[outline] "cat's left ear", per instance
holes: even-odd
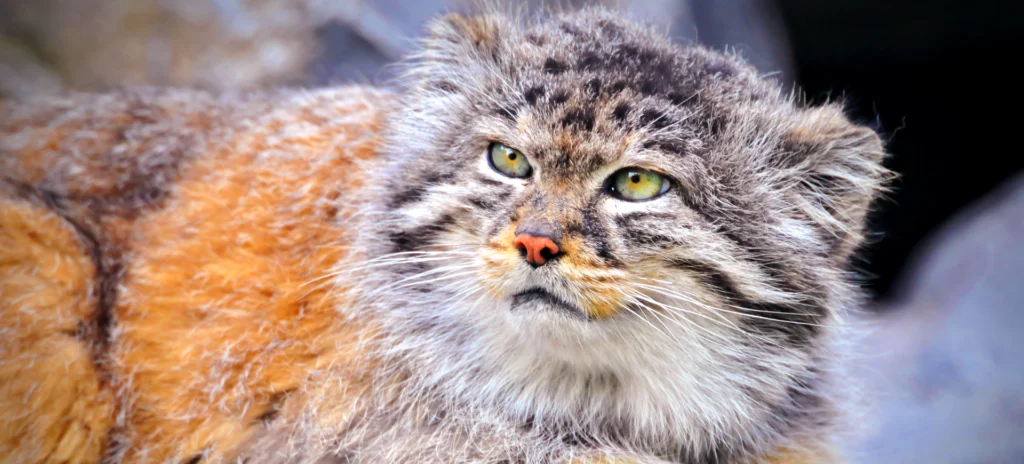
[[[466,16],[456,13],[449,13],[434,20],[429,24],[424,57],[427,61],[454,63],[462,62],[467,59],[477,59],[492,56],[502,35],[503,23],[497,15],[486,15]]]
[[[894,175],[882,165],[887,156],[882,141],[873,129],[852,123],[845,115],[840,104],[830,104],[825,106],[803,110],[783,136],[783,145],[793,168],[797,187],[794,192],[800,196],[799,204],[811,219],[824,230],[833,259],[845,263],[862,242],[867,213],[874,200],[886,190]]]

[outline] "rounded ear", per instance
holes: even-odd
[[[828,105],[803,111],[783,137],[783,146],[797,180],[796,193],[801,197],[799,203],[806,214],[826,232],[833,257],[844,264],[864,239],[863,234],[867,213],[873,201],[886,190],[895,175],[881,164],[887,156],[881,140],[874,130],[850,122],[839,105]]]
[[[459,62],[478,53],[491,53],[496,47],[500,37],[501,27],[499,18],[494,15],[484,15],[468,17],[457,13],[449,13],[436,19],[432,20],[428,26],[428,36],[426,40],[426,54],[428,59],[445,62]]]

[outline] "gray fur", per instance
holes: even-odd
[[[311,408],[308,423],[292,424],[257,441],[264,460],[412,461],[543,462],[596,454],[682,462],[749,462],[781,448],[828,443],[842,415],[841,345],[851,334],[844,315],[858,304],[858,291],[849,269],[850,256],[863,239],[864,215],[890,175],[881,165],[885,150],[872,130],[850,123],[837,104],[808,108],[738,58],[695,46],[680,46],[608,10],[590,9],[531,20],[494,14],[468,18],[452,14],[435,22],[424,47],[407,68],[403,101],[388,130],[386,154],[373,205],[367,209],[363,254],[378,259],[359,271],[363,306],[382,322],[384,333],[373,349],[378,392],[359,405],[356,419],[336,429],[325,429]],[[510,223],[534,219],[552,220],[563,234],[579,239],[578,260],[589,264],[571,271],[563,262],[533,269],[525,264],[501,269],[494,241]],[[568,318],[540,307],[513,312],[507,296],[536,284],[582,307],[595,300],[594,282],[630,293],[613,316],[593,319]],[[657,169],[674,179],[673,189],[660,198],[639,204],[615,200],[601,190],[606,178],[618,168],[636,165]],[[527,154],[536,170],[526,181],[500,177],[483,162],[489,142],[498,140]]]

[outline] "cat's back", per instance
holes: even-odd
[[[251,436],[262,423],[289,411],[288,398],[326,358],[343,359],[363,332],[357,326],[341,327],[333,314],[346,293],[335,288],[329,293],[323,278],[346,257],[349,217],[359,208],[358,188],[372,178],[362,175],[376,157],[381,126],[393,96],[362,86],[319,90],[290,90],[256,94],[214,95],[193,91],[149,90],[0,103],[0,317],[0,378],[0,460],[23,462],[63,460],[92,462],[102,455],[143,453],[155,461],[183,461],[228,449]]]

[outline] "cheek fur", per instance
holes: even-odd
[[[488,240],[485,246],[481,248],[480,255],[482,268],[480,272],[482,282],[488,289],[490,294],[500,297],[504,297],[508,286],[506,281],[515,270],[522,258],[518,250],[513,246],[515,225],[502,228],[498,234]]]

